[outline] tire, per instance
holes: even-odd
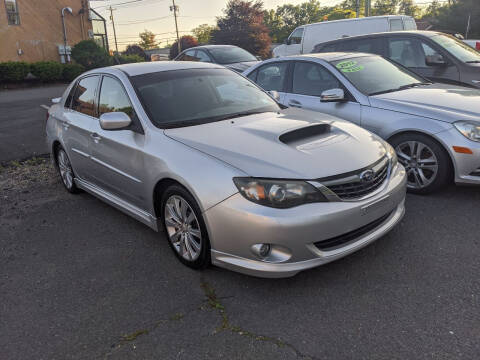
[[[60,145],[55,152],[55,158],[58,172],[62,181],[62,183],[67,191],[73,194],[79,193],[81,191],[77,187],[75,183],[75,175],[69,158],[64,149]]]
[[[177,257],[183,264],[194,269],[203,269],[210,265],[210,245],[206,228],[199,206],[191,194],[183,187],[175,184],[168,187],[162,196],[161,203],[161,213],[164,230],[170,246]]]
[[[425,135],[416,133],[402,134],[391,139],[390,143],[396,150],[399,162],[406,168],[407,174],[407,189],[410,193],[423,194],[429,194],[437,191],[448,184],[452,177],[452,166],[450,158],[446,150],[435,140]]]

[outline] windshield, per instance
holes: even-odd
[[[473,63],[480,62],[480,53],[468,45],[452,36],[444,35],[437,35],[430,38],[435,42],[444,48],[454,56],[463,62],[468,63]]]
[[[251,82],[240,75],[226,69],[186,69],[145,74],[132,77],[132,82],[148,115],[153,123],[160,128],[182,127],[201,124],[261,112],[279,111],[279,105],[268,95]]]
[[[372,95],[399,90],[408,86],[427,83],[424,79],[416,75],[408,70],[397,65],[378,56],[366,56],[364,57],[355,57],[332,62],[332,63],[358,90],[367,95]]]
[[[212,48],[209,48],[210,53],[212,54],[216,61],[216,63],[224,65],[242,62],[257,61],[257,60],[252,54],[245,50],[241,48],[237,47],[216,47]]]

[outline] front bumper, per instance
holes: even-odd
[[[405,170],[399,165],[393,171],[385,188],[373,197],[361,201],[349,202],[332,202],[308,204],[288,209],[276,209],[257,205],[247,200],[238,193],[205,212],[204,216],[210,236],[212,264],[254,276],[265,277],[290,277],[301,271],[333,261],[358,250],[386,234],[402,219],[405,210],[404,205],[406,186]],[[348,242],[337,247],[322,250],[313,243],[334,238],[363,227],[387,215],[390,214],[376,227]],[[268,243],[281,252],[282,256],[271,261],[259,258],[250,250],[253,244]]]
[[[459,131],[454,128],[453,129],[436,134],[439,140],[447,147],[452,159],[455,170],[455,183],[460,184],[475,184],[480,185],[480,142],[475,142],[468,139],[462,135]],[[463,147],[471,150],[473,154],[458,153],[453,150],[453,146]]]

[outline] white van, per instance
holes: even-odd
[[[379,16],[329,21],[304,25],[299,27],[294,30],[283,44],[278,46],[273,49],[273,57],[303,54],[311,53],[315,45],[325,42],[345,37],[375,33],[392,31],[411,30],[417,30],[416,22],[412,17],[399,15],[391,15],[387,16]]]

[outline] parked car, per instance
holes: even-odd
[[[174,252],[183,263],[193,268],[202,268],[210,263],[253,275],[271,277],[291,276],[300,271],[335,260],[363,247],[387,233],[404,216],[405,170],[397,161],[393,148],[380,138],[353,124],[330,116],[284,109],[262,90],[239,74],[218,65],[187,62],[157,62],[124,65],[93,70],[82,75],[69,86],[62,98],[56,99],[50,109],[46,128],[49,147],[65,188],[72,193],[82,188],[156,230],[163,229]]]
[[[177,61],[195,61],[219,64],[238,72],[242,72],[259,62],[260,58],[253,55],[247,51],[239,47],[231,45],[205,45],[187,49],[180,53],[174,60]]]
[[[466,44],[479,51],[480,51],[480,40],[463,40]]]
[[[313,53],[338,52],[358,52],[378,54],[390,59],[433,81],[480,88],[480,53],[454,37],[442,33],[427,31],[416,31],[410,32],[382,33],[337,40],[316,45]]]
[[[456,183],[469,184],[480,184],[480,90],[444,84],[431,83],[400,65],[376,55],[344,53],[327,53],[270,59],[248,70],[244,74],[266,90],[278,92],[278,101],[287,106],[312,110],[333,115],[348,120],[373,132],[385,139],[396,149],[399,160],[407,169],[409,191],[419,193],[428,193],[438,189],[453,179]]]
[[[286,40],[284,44],[278,46],[273,49],[273,57],[312,53],[315,45],[320,43],[347,37],[388,31],[417,30],[415,21],[411,16],[404,16],[392,15],[390,16],[378,16],[361,18],[337,20],[303,25],[295,29]]]

